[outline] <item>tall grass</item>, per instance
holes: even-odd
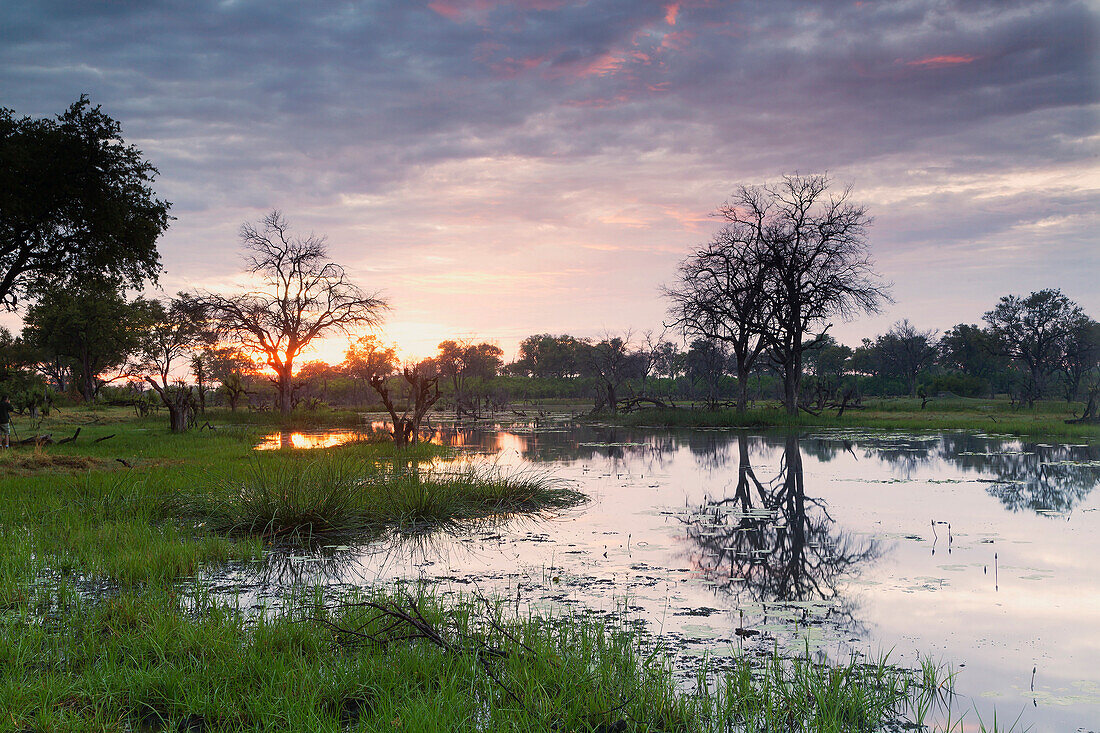
[[[345,597],[342,603],[323,605],[318,594],[277,615],[251,619],[238,610],[202,597],[187,607],[171,591],[152,589],[139,593],[129,592],[73,608],[59,629],[38,623],[30,616],[0,616],[0,709],[14,730],[208,730],[595,731],[774,732],[876,731],[914,725],[911,700],[923,693],[920,674],[881,663],[830,666],[772,656],[738,658],[731,672],[713,672],[692,691],[677,686],[667,657],[653,650],[627,617],[600,619],[578,615],[507,616],[498,604],[459,599],[445,604],[435,595],[411,599],[398,591]],[[374,615],[378,607],[396,607],[424,626],[395,625]],[[352,634],[353,629],[378,629],[378,634]]]
[[[244,476],[226,478],[213,487],[180,498],[177,511],[222,533],[260,536],[283,541],[304,542],[336,536],[381,534],[388,531],[415,532],[431,529],[452,528],[466,521],[524,513],[557,512],[584,502],[584,495],[544,473],[521,471],[508,473],[494,466],[430,467],[361,460],[345,453],[291,461],[253,461]]]

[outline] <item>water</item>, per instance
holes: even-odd
[[[480,593],[514,599],[517,605],[613,614],[624,606],[667,641],[685,675],[704,652],[719,661],[743,646],[812,651],[841,660],[853,652],[914,665],[918,654],[949,662],[959,670],[957,686],[968,720],[1015,719],[1037,731],[1096,730],[1100,716],[1100,586],[1094,565],[1100,547],[1100,448],[960,433],[926,434],[810,430],[797,434],[733,431],[514,426],[440,430],[436,440],[463,448],[469,460],[547,467],[591,495],[591,504],[556,519],[476,527],[460,536],[383,547],[333,548],[323,557],[274,558],[258,576],[250,569],[225,579],[261,596],[276,596],[283,584],[307,578],[346,588],[409,577],[436,583],[442,592]],[[745,641],[734,632],[739,627],[761,632]]]

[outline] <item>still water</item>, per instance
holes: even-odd
[[[465,534],[376,547],[335,547],[322,556],[274,558],[259,570],[244,570],[224,580],[258,599],[274,598],[285,583],[306,579],[346,588],[405,578],[437,583],[440,591],[514,598],[517,606],[616,614],[624,608],[663,637],[686,675],[703,654],[719,662],[744,647],[804,649],[840,660],[855,652],[908,665],[927,655],[958,668],[959,710],[969,710],[966,720],[1016,720],[1035,731],[1100,731],[1100,580],[1096,568],[1100,539],[1100,447],[961,433],[924,434],[842,431],[775,433],[711,430],[667,430],[583,426],[442,428],[435,439],[463,450],[464,460],[492,461],[510,470],[538,467],[570,481],[592,498],[589,504],[557,518],[474,528]],[[738,627],[761,632],[745,641],[734,632]]]

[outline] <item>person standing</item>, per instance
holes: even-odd
[[[6,394],[0,401],[0,447],[5,449],[10,448],[11,418],[13,406]]]

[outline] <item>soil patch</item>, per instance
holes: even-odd
[[[9,457],[0,455],[0,473],[19,474],[33,473],[45,471],[54,472],[58,471],[79,472],[97,469],[104,470],[118,467],[114,462],[96,457],[64,454],[32,453],[23,454],[14,453]]]

